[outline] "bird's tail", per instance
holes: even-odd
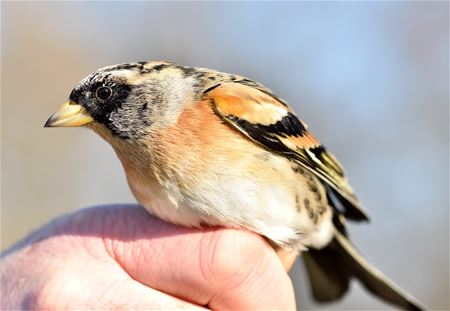
[[[412,296],[406,293],[379,271],[368,263],[358,252],[344,235],[337,231],[334,238],[330,244],[321,250],[311,249],[303,254],[311,285],[314,298],[320,302],[327,302],[339,299],[344,295],[348,288],[349,283],[352,277],[357,278],[364,286],[368,290],[373,294],[378,297],[405,310],[424,310],[424,307],[419,304]]]

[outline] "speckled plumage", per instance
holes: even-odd
[[[319,301],[329,301],[342,297],[352,276],[356,277],[377,296],[407,309],[417,310],[421,307],[365,261],[353,248],[346,238],[345,218],[359,221],[368,219],[347,181],[342,168],[335,158],[324,148],[287,104],[262,85],[244,77],[202,68],[190,68],[166,62],[141,62],[104,67],[83,80],[72,91],[69,104],[47,121],[47,126],[78,126],[83,124],[92,129],[112,145],[123,165],[131,190],[139,202],[151,213],[167,221],[193,227],[222,225],[254,231],[266,237],[278,246],[299,251],[310,249],[305,255],[314,295]]]

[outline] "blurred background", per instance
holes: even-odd
[[[371,216],[371,225],[350,225],[352,240],[369,260],[431,309],[447,310],[449,290],[449,12],[449,2],[381,2],[288,2],[284,3],[152,2],[60,2],[23,3],[2,2],[1,85],[1,246],[3,250],[54,217],[83,207],[107,203],[134,202],[119,163],[109,146],[93,133],[79,129],[43,129],[44,122],[66,99],[73,86],[92,71],[109,64],[147,60],[169,60],[186,65],[208,67],[247,76],[261,82],[292,104],[299,115],[345,166],[351,183]],[[304,270],[299,262],[291,273],[296,289],[299,307],[305,309],[390,309],[368,295],[355,283],[347,296],[338,304],[316,305],[310,298]]]

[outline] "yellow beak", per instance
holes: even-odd
[[[87,112],[85,108],[75,102],[69,101],[63,105],[60,109],[49,118],[43,127],[76,127],[84,125],[93,122],[94,120],[91,115]]]

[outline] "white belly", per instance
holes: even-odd
[[[206,224],[249,229],[267,237],[277,244],[286,247],[290,247],[301,250],[309,246],[320,248],[327,244],[332,238],[334,228],[331,222],[331,212],[327,212],[319,223],[313,223],[306,211],[300,211],[296,206],[298,199],[309,195],[302,178],[290,169],[291,162],[284,158],[274,155],[270,160],[263,163],[266,168],[263,172],[252,173],[243,169],[225,170],[211,172],[200,182],[193,183],[188,190],[182,190],[174,181],[166,180],[139,180],[132,174],[127,173],[128,181],[133,193],[140,203],[152,214],[166,221],[190,227],[199,227]]]

